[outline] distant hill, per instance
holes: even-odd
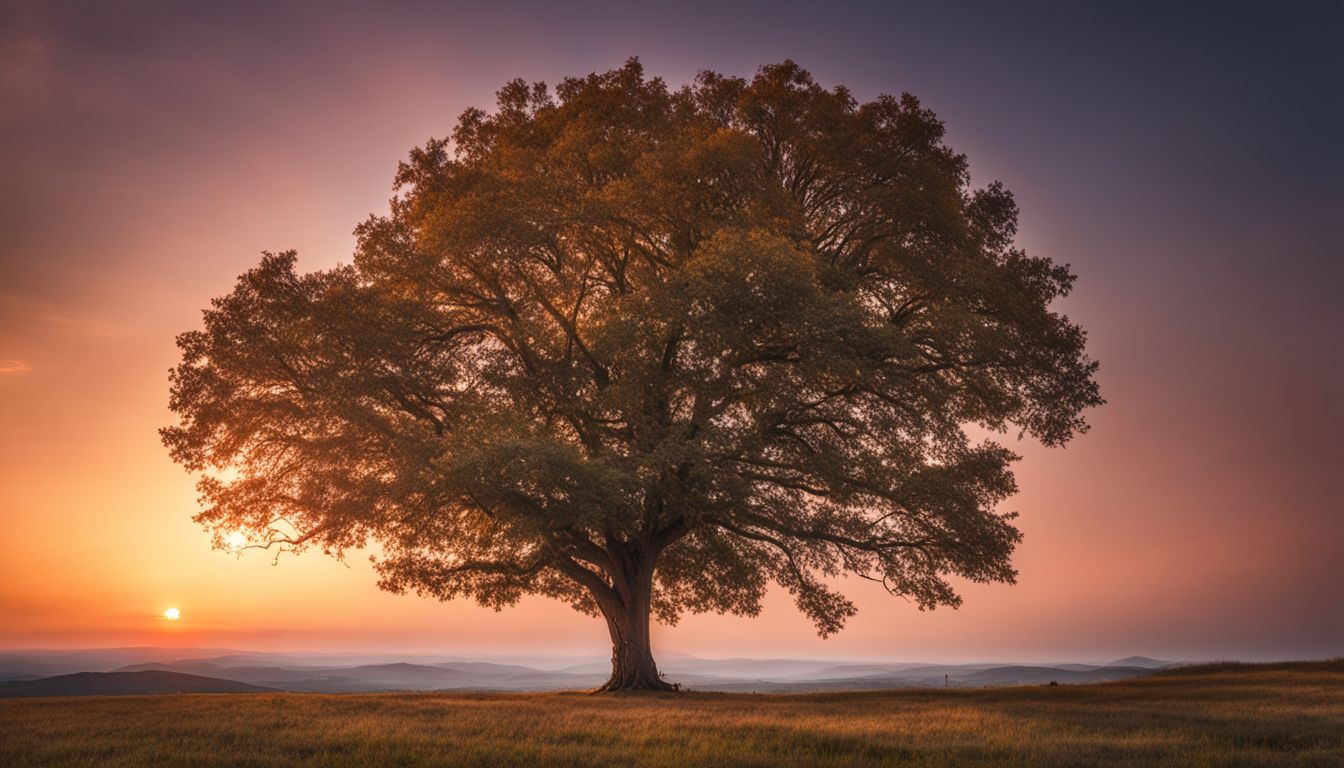
[[[135,673],[154,672],[236,683],[255,688],[294,692],[349,693],[404,691],[527,691],[591,689],[601,684],[611,671],[609,659],[570,657],[306,654],[227,651],[211,657],[206,649],[119,648],[52,652],[0,651],[0,682],[33,682],[78,672]],[[771,658],[702,658],[668,652],[659,664],[667,679],[691,690],[793,693],[923,687],[964,687],[1085,683],[1136,677],[1176,666],[1154,658],[1135,656],[1105,664],[1045,663],[1026,665],[1007,663],[927,663]],[[13,696],[25,688],[13,685],[0,688],[0,696]]]
[[[1188,664],[1175,664],[1154,672],[1154,676],[1171,677],[1184,677],[1233,674],[1243,675],[1273,672],[1329,673],[1334,674],[1344,673],[1344,656],[1329,659],[1314,661],[1291,661],[1260,663],[1232,661],[1211,662]]]
[[[1143,656],[1131,656],[1124,658],[1109,662],[1105,666],[1116,667],[1141,667],[1155,669],[1172,665],[1174,663],[1169,661],[1164,661]]]
[[[216,678],[225,678],[273,689],[298,692],[346,693],[417,690],[516,690],[581,689],[595,687],[605,679],[605,672],[585,675],[550,672],[518,665],[507,665],[479,662],[448,662],[431,666],[406,663],[377,664],[348,667],[227,667],[204,662],[187,661],[168,664],[132,665],[116,671],[137,671],[152,670],[173,671]]]
[[[275,689],[251,685],[235,681],[160,670],[149,670],[136,672],[84,672],[32,680],[0,683],[0,697],[37,697],[60,696],[162,694],[173,693],[234,693],[267,692]]]
[[[190,648],[121,647],[117,648],[74,650],[67,649],[51,650],[0,650],[0,680],[27,680],[79,672],[100,672],[115,671],[122,666],[152,662],[169,663],[197,656],[242,653],[226,649]]]
[[[1152,673],[1152,669],[1135,666],[1108,666],[1086,671],[1069,670],[1056,667],[1045,667],[1016,665],[990,668],[966,676],[962,681],[969,685],[1022,685],[1045,684],[1052,682],[1072,684],[1104,682],[1146,676]]]

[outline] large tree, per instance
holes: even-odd
[[[671,624],[686,610],[756,615],[771,581],[786,588],[823,636],[838,631],[856,607],[833,587],[841,573],[869,579],[925,608],[960,603],[950,579],[1011,582],[1018,531],[997,505],[1015,491],[1012,450],[966,431],[1017,432],[1057,446],[1085,428],[1082,411],[1101,402],[1081,329],[1050,307],[1074,282],[1070,270],[1014,247],[1017,207],[1001,185],[970,189],[966,158],[945,146],[942,123],[909,94],[860,103],[845,88],[824,89],[793,62],[764,67],[751,81],[709,73],[674,91],[632,61],[614,71],[561,81],[555,90],[514,80],[500,91],[496,111],[467,110],[449,138],[431,140],[400,165],[389,213],[360,224],[353,265],[300,275],[293,252],[267,255],[204,314],[204,328],[178,337],[184,359],[172,373],[171,405],[181,422],[162,431],[174,459],[201,475],[202,522],[221,544],[240,530],[257,546],[340,552],[372,545],[382,588],[503,607],[530,593],[557,598],[605,619],[614,648],[609,689],[664,688],[650,650],[649,615]]]

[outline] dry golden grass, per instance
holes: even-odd
[[[364,695],[258,694],[0,700],[0,766],[25,766],[590,766],[873,766],[1344,766],[1344,661],[1263,666],[1223,665],[1125,682],[1087,686],[922,690],[786,696],[695,694],[595,696],[577,693],[516,695],[402,694]]]

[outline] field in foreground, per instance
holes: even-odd
[[[784,696],[697,694],[598,696],[582,694],[221,694],[63,699],[0,700],[0,766],[474,766],[478,765],[721,766],[887,765],[902,766],[1344,766],[1344,661],[1329,662],[1255,666],[1221,665],[1117,683],[1082,686],[925,690]]]

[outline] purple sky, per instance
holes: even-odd
[[[855,583],[861,613],[839,637],[822,642],[782,596],[757,620],[697,616],[655,632],[661,646],[705,654],[960,658],[1106,657],[1134,653],[1186,658],[1344,655],[1344,505],[1339,500],[1344,362],[1340,225],[1344,220],[1344,5],[1236,6],[1225,3],[1091,9],[1072,3],[1009,9],[992,4],[676,4],[658,12],[597,3],[451,9],[439,4],[357,7],[352,4],[8,3],[0,11],[0,520],[11,554],[0,560],[1,644],[14,646],[189,642],[255,647],[603,649],[606,629],[557,605],[533,600],[503,614],[377,593],[362,555],[347,568],[310,556],[276,566],[214,552],[194,524],[192,480],[170,463],[154,431],[168,422],[166,369],[177,359],[172,340],[265,249],[298,248],[305,269],[349,259],[354,224],[385,206],[397,161],[514,77],[551,82],[641,58],[648,72],[679,85],[704,68],[748,77],[760,64],[794,58],[825,85],[846,84],[861,98],[909,90],[947,121],[949,144],[968,155],[977,185],[1001,179],[1022,205],[1021,245],[1074,267],[1081,281],[1063,308],[1088,329],[1107,405],[1092,414],[1093,430],[1062,451],[1022,445],[1021,493],[1005,507],[1021,511],[1020,585],[968,588],[963,609],[928,614]],[[179,602],[185,619],[169,634],[152,618]]]

